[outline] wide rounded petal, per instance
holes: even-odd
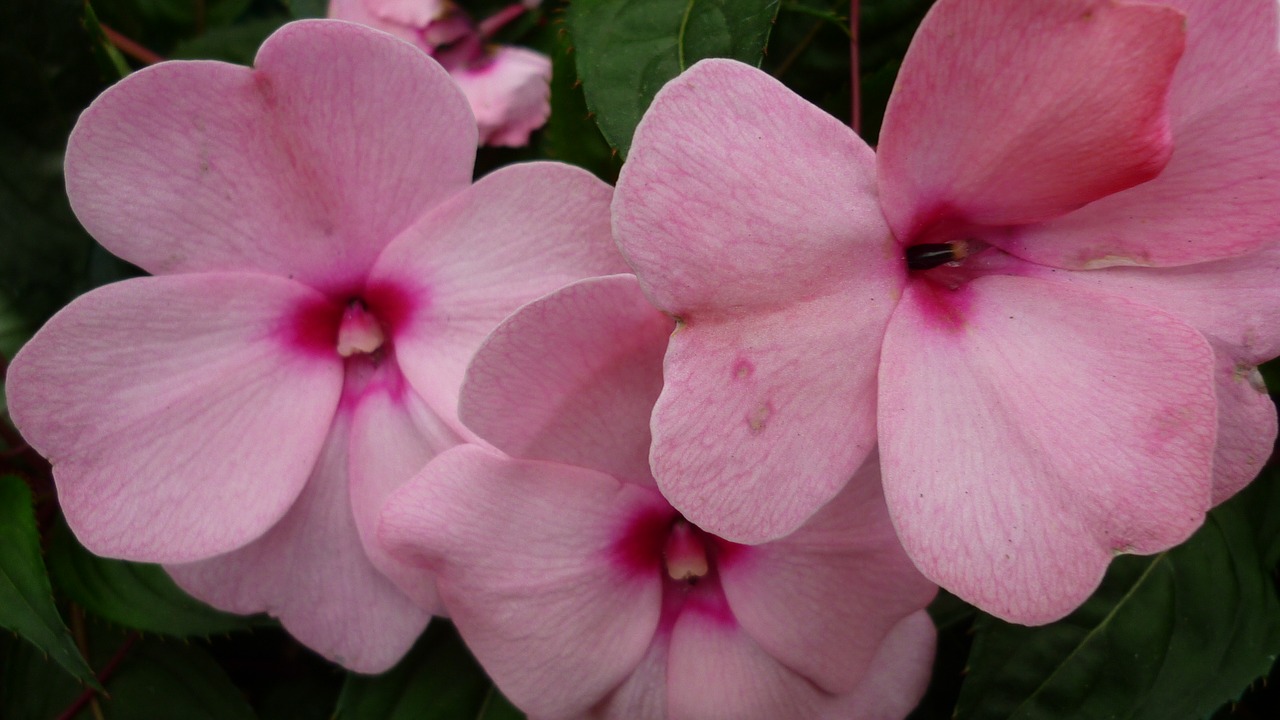
[[[1228,498],[1255,478],[1272,451],[1276,432],[1276,410],[1257,372],[1257,365],[1280,355],[1280,243],[1273,243],[1256,252],[1224,260],[1166,268],[1119,267],[1079,272],[1055,270],[1026,265],[1019,271],[1033,271],[1043,278],[1088,286],[1169,312],[1199,330],[1211,343],[1217,356],[1218,410],[1219,429],[1215,463],[1214,504]]]
[[[7,388],[10,413],[27,441],[51,462],[62,508],[80,540],[97,554],[151,562],[180,562],[208,557],[246,544],[275,524],[299,495],[324,442],[343,382],[339,358],[315,353],[295,345],[287,322],[297,306],[322,301],[316,292],[289,280],[248,273],[129,279],[85,294],[58,313],[18,354],[9,370]]]
[[[651,411],[662,387],[662,361],[674,322],[650,304],[632,274],[583,280],[524,306],[505,321],[486,339],[468,369],[459,409],[463,422],[488,442],[515,458],[548,460],[597,470],[638,484],[652,484],[649,461]]]
[[[695,324],[707,311],[775,309],[830,293],[833,286],[852,278],[863,284],[870,296],[884,299],[900,286],[904,270],[878,206],[874,178],[874,157],[869,147],[848,128],[756,68],[728,60],[704,60],[661,89],[638,126],[629,157],[620,174],[613,209],[615,237],[649,295],[663,309]]]
[[[938,589],[918,572],[898,541],[883,498],[878,462],[873,459],[866,464],[842,492],[799,530],[779,541],[737,551],[720,562],[721,581],[733,614],[747,634],[770,656],[831,694],[846,694],[859,685],[870,670],[887,635],[907,616],[926,607]]]
[[[701,528],[734,542],[756,543],[778,538],[795,530],[835,495],[855,473],[875,445],[875,386],[880,344],[891,299],[876,294],[876,288],[855,288],[777,310],[692,321],[679,328],[670,342],[665,369],[665,385],[653,413],[652,468],[659,487],[677,509]]]
[[[1047,622],[1067,614],[1094,590],[1114,552],[1158,552],[1183,540],[1200,525],[1209,506],[1217,421],[1213,350],[1200,334],[1171,315],[1114,296],[1031,278],[986,275],[954,291],[914,282],[891,320],[882,355],[879,418],[886,500],[904,547],[927,577],[986,611],[1011,621],[1032,624]]]
[[[1250,251],[1280,234],[1280,172],[1280,145],[1274,141],[1280,133],[1280,16],[1275,2],[1249,0],[1163,0],[1187,14],[1187,51],[1175,74],[1168,106],[1175,147],[1165,171],[1152,181],[1108,197],[1047,224],[1022,229],[1001,245],[1016,254],[1039,263],[1075,268],[1114,265],[1178,265],[1237,255]]]
[[[631,564],[619,546],[633,523],[656,512],[672,513],[654,490],[616,481],[598,472],[541,462],[510,460],[474,446],[463,445],[441,454],[417,477],[391,497],[378,535],[392,554],[436,573],[439,594],[464,640],[504,694],[533,717],[565,718],[585,712],[634,670],[653,640],[661,607],[661,581],[657,564],[644,569]]]
[[[386,249],[371,275],[371,287],[398,287],[411,309],[391,321],[398,363],[415,390],[437,414],[456,423],[458,395],[466,366],[485,337],[508,315],[523,304],[582,278],[626,272],[626,266],[611,241],[608,216],[611,188],[585,171],[560,163],[540,162],[503,167],[422,218]]]
[[[362,387],[349,396],[353,414],[349,469],[352,512],[362,545],[371,562],[423,608],[437,614],[442,611],[431,575],[390,557],[375,536],[380,515],[392,493],[420,472],[430,459],[464,441],[448,424],[435,415],[412,390],[393,363],[383,363],[376,368],[367,369],[370,377],[360,378]],[[348,385],[353,384],[352,372],[348,371]]]
[[[941,220],[982,225],[1009,225],[1045,220],[1155,177],[1168,161],[1171,141],[1165,106],[1171,76],[1184,48],[1184,16],[1168,8],[1103,0],[993,0],[981,3],[939,0],[922,23],[904,60],[885,115],[878,155],[884,211],[896,236],[905,243]]]
[[[338,416],[322,454],[301,496],[287,515],[261,539],[232,553],[195,563],[165,566],[172,577],[188,592],[221,609],[239,613],[267,612],[279,618],[284,627],[299,641],[337,663],[357,672],[376,673],[390,668],[406,653],[427,624],[430,613],[416,606],[373,566],[363,548],[349,498],[347,465],[350,415],[344,410]]]
[[[886,720],[886,716],[864,713],[849,707],[844,697],[827,693],[774,659],[735,624],[718,622],[704,615],[686,613],[681,616],[672,632],[668,663],[668,719],[673,720],[775,720],[779,718],[802,718],[816,720]]]
[[[254,69],[213,62],[167,62],[136,72],[100,96],[81,117],[69,142],[66,160],[68,193],[79,220],[107,249],[155,274],[219,270],[258,270],[288,276],[325,289],[345,291],[356,286],[386,244],[424,212],[469,185],[475,144],[475,125],[466,101],[443,69],[417,49],[381,33],[346,22],[317,20],[290,24],[273,34],[260,49]]]

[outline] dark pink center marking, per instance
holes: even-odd
[[[287,344],[305,353],[325,357],[349,357],[359,354],[379,353],[426,307],[427,301],[420,292],[414,292],[394,283],[377,283],[361,290],[334,293],[326,298],[301,301],[287,317],[282,333]]]
[[[703,531],[687,521],[672,509],[649,508],[632,519],[613,548],[614,561],[629,574],[639,577],[652,577],[656,573],[663,585],[663,626],[669,629],[683,612],[696,612],[728,624],[736,623],[721,586],[720,567],[739,560],[749,548],[731,543]]]

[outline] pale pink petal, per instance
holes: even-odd
[[[1256,478],[1272,453],[1277,435],[1277,414],[1275,402],[1271,398],[1256,366],[1237,364],[1227,353],[1219,352],[1217,358],[1218,429],[1214,463],[1214,485],[1212,501],[1215,506],[1229,498]]]
[[[646,290],[659,306],[695,325],[707,311],[770,309],[821,296],[854,278],[877,304],[892,302],[887,294],[901,285],[904,269],[876,201],[873,151],[848,128],[756,68],[728,60],[704,60],[661,89],[638,126],[628,160],[621,172],[613,208],[615,236]]]
[[[807,720],[861,720],[872,717],[850,712],[840,697],[824,692],[808,680],[772,658],[732,622],[721,622],[702,614],[682,613],[671,635],[667,676],[670,720],[777,720],[781,718],[803,718]]]
[[[878,463],[872,458],[836,498],[796,532],[778,541],[740,550],[720,563],[721,580],[733,614],[745,631],[769,655],[829,693],[841,694],[852,691],[870,669],[887,635],[905,617],[926,607],[938,589],[918,572],[898,542],[882,495]]]
[[[129,280],[92,291],[64,308],[18,353],[8,373],[7,390],[10,413],[27,441],[52,463],[61,506],[79,539],[97,554],[143,561],[174,562],[203,558],[244,545],[276,523],[298,496],[321,449],[339,396],[343,375],[339,358],[298,344],[290,320],[297,307],[324,301],[315,291],[285,279],[249,274],[209,274]]]
[[[480,143],[485,145],[518,147],[528,144],[531,133],[545,124],[551,112],[550,99],[551,60],[546,55],[519,47],[501,46],[493,48],[490,56],[472,66],[457,68],[450,73],[469,101],[478,125]]]
[[[579,279],[627,271],[611,240],[608,222],[609,187],[584,170],[557,163],[542,162],[508,166],[489,175],[421,219],[384,252],[371,275],[371,284],[400,288],[414,308],[392,322],[397,361],[412,386],[438,416],[455,423],[458,395],[466,366],[484,338],[509,314],[525,303]]]
[[[435,415],[409,387],[394,364],[384,363],[373,372],[357,395],[352,398],[354,417],[352,426],[349,470],[352,511],[361,542],[371,562],[423,608],[438,614],[441,609],[431,576],[391,558],[376,540],[376,530],[379,517],[391,493],[421,471],[430,459],[464,440],[451,427]]]
[[[1084,272],[1064,272],[1028,266],[1045,278],[1088,285],[1167,311],[1186,321],[1240,362],[1256,365],[1280,355],[1280,242],[1273,242],[1257,252],[1224,260],[1170,268],[1113,268]]]
[[[1010,621],[1032,624],[1058,619],[1083,601],[1096,586],[1115,552],[1153,553],[1182,541],[1201,524],[1210,501],[1216,418],[1213,350],[1200,334],[1171,315],[1118,297],[1032,278],[984,276],[954,291],[913,282],[891,321],[882,356],[879,412],[881,452],[886,498],[904,547],[927,577],[981,608]]]
[[[331,660],[357,672],[376,673],[388,669],[406,653],[426,625],[430,613],[417,607],[371,564],[363,549],[348,496],[348,449],[350,412],[339,412],[321,456],[303,492],[289,513],[263,537],[238,551],[200,562],[165,567],[182,588],[216,607],[236,613],[267,612],[276,617],[296,639]]]
[[[668,720],[667,707],[667,692],[669,633],[660,633],[654,640],[644,657],[622,684],[611,693],[586,716],[591,720]]]
[[[475,125],[465,100],[444,71],[420,52],[384,34],[346,22],[316,20],[289,24],[268,38],[258,55],[256,69],[211,62],[166,62],[134,73],[99,97],[81,117],[68,145],[66,168],[69,197],[80,222],[109,250],[153,273],[253,269],[284,275],[330,290],[351,291],[386,244],[424,212],[469,184],[474,150]]]
[[[854,692],[842,698],[842,705],[849,710],[841,717],[873,720],[898,720],[907,716],[924,695],[930,681],[937,642],[937,632],[927,612],[922,610],[905,618],[896,625],[884,639],[877,654]]]
[[[1187,51],[1175,74],[1168,106],[1175,147],[1169,164],[1157,179],[1100,201],[1043,226],[1025,228],[1003,245],[1010,251],[1034,261],[1064,267],[1092,267],[1108,265],[1175,265],[1241,254],[1277,237],[1280,231],[1280,175],[1273,171],[1280,163],[1280,145],[1274,141],[1280,131],[1280,52],[1276,49],[1280,25],[1276,3],[1250,0],[1163,0],[1187,14]]]
[[[885,317],[891,299],[874,287],[855,287],[782,309],[691,322],[679,328],[671,340],[666,361],[665,386],[653,414],[654,442],[651,459],[654,475],[664,494],[688,519],[709,532],[735,542],[758,543],[793,532],[847,483],[875,445],[875,381]]]
[[[595,470],[639,484],[652,484],[648,458],[650,443],[649,422],[653,405],[662,387],[662,361],[674,322],[648,302],[632,274],[584,280],[522,307],[498,327],[477,353],[468,370],[463,387],[459,413],[466,425],[487,441],[515,458],[550,460]]]
[[[1156,176],[1168,160],[1171,145],[1165,105],[1169,81],[1184,47],[1184,17],[1176,11],[1156,6],[1120,4],[1109,0],[991,0],[986,3],[940,0],[921,24],[904,61],[885,115],[878,155],[884,211],[896,236],[904,243],[946,220],[983,225],[1009,225],[1048,219]]]
[[[1225,260],[1168,268],[1113,268],[1083,272],[1068,272],[1025,266],[1045,278],[1094,287],[1169,312],[1192,325],[1210,340],[1217,355],[1219,444],[1216,450],[1214,504],[1224,501],[1254,478],[1271,453],[1276,432],[1276,413],[1255,366],[1280,354],[1280,243],[1273,243],[1256,252]]]
[[[441,453],[422,473],[390,498],[378,535],[392,554],[436,573],[439,594],[466,643],[506,696],[533,717],[564,718],[583,713],[626,678],[646,653],[658,624],[662,588],[656,557],[648,568],[631,562],[623,540],[634,522],[670,509],[653,490],[618,481],[594,471],[541,462],[509,460],[470,444]]]
[[[388,21],[415,27],[424,27],[432,21],[440,18],[445,14],[447,6],[446,0],[358,0],[369,13]]]
[[[370,6],[377,4],[377,0],[330,0],[326,16],[332,19],[359,23],[391,34],[401,39],[416,45],[425,52],[430,53],[433,47],[425,41],[420,25],[409,25],[376,14]]]

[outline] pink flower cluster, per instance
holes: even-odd
[[[938,0],[905,59],[875,153],[856,134],[755,68],[724,60],[703,61],[662,89],[640,125],[615,192],[583,171],[551,162],[510,166],[470,183],[477,131],[461,77],[395,37],[342,21],[295,22],[266,41],[253,68],[175,61],[137,72],[101,96],[78,122],[67,152],[68,193],[77,216],[106,248],[153,274],[92,291],[62,310],[14,358],[7,388],[12,417],[30,443],[51,460],[66,519],[87,548],[112,557],[163,563],[184,589],[222,609],[272,613],[301,641],[354,671],[379,672],[400,658],[433,614],[448,615],[503,692],[535,719],[904,718],[929,681],[935,631],[924,609],[939,584],[996,616],[1032,625],[1060,618],[1089,596],[1116,552],[1152,553],[1176,545],[1259,470],[1276,436],[1276,415],[1255,366],[1280,354],[1280,20],[1275,3],[1252,0]],[[333,3],[388,13],[436,52],[442,5],[354,0]]]
[[[550,114],[549,89],[551,62],[546,55],[519,47],[492,45],[488,42],[489,27],[507,20],[502,13],[478,25],[459,7],[449,0],[330,0],[328,17],[368,25],[406,40],[431,55],[447,70],[468,99],[479,127],[479,144],[499,146],[523,146],[529,142],[530,134],[545,124]],[[525,10],[525,5],[509,6],[505,14],[510,15]]]

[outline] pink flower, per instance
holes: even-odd
[[[544,125],[550,115],[549,86],[552,67],[548,56],[523,48],[489,45],[486,36],[458,6],[447,0],[330,0],[329,17],[361,23],[395,35],[416,45],[437,59],[450,73],[466,95],[478,124],[480,144],[499,146],[522,146],[527,144],[531,133]]]
[[[667,355],[667,383],[654,411],[653,468],[663,492],[690,521],[734,541],[755,543],[786,535],[835,497],[878,442],[889,511],[909,554],[928,577],[993,614],[1033,624],[1061,617],[1089,595],[1116,552],[1154,553],[1178,543],[1199,526],[1207,509],[1249,482],[1269,453],[1277,421],[1254,366],[1280,353],[1280,249],[1273,240],[1280,231],[1280,74],[1275,3],[1204,0],[1135,4],[1098,0],[940,0],[925,20],[905,60],[887,111],[878,157],[849,130],[754,69],[724,61],[703,62],[663,90],[640,125],[614,198],[614,232],[651,299],[682,320]]]
[[[388,501],[378,535],[393,554],[424,565],[437,578],[440,595],[463,637],[506,695],[532,716],[546,720],[589,717],[640,720],[670,718],[902,718],[916,704],[929,678],[935,632],[923,608],[937,590],[916,571],[895,540],[872,460],[826,508],[786,539],[752,547],[726,542],[684,520],[658,493],[648,469],[648,415],[662,385],[662,357],[673,322],[648,304],[632,275],[585,280],[524,307],[500,326],[478,352],[465,381],[459,413],[470,426],[512,458],[468,444],[446,451]]]
[[[401,569],[374,545],[371,530],[384,497],[437,453],[471,436],[455,417],[458,391],[469,356],[500,319],[526,301],[581,277],[616,271],[621,263],[610,243],[605,215],[610,189],[584,172],[551,162],[511,166],[470,185],[476,133],[465,100],[439,66],[406,44],[354,24],[315,20],[286,26],[264,43],[253,69],[211,62],[170,62],[137,72],[102,95],[80,118],[67,152],[68,193],[77,216],[104,247],[156,275],[107,286],[79,298],[51,320],[16,356],[7,386],[13,419],[31,444],[51,460],[63,509],[74,532],[94,553],[165,564],[182,587],[217,606],[237,612],[269,611],[303,642],[352,669],[372,672],[389,666],[409,647],[429,615],[386,579]],[[431,580],[418,572],[401,585],[426,609],[435,606]]]

